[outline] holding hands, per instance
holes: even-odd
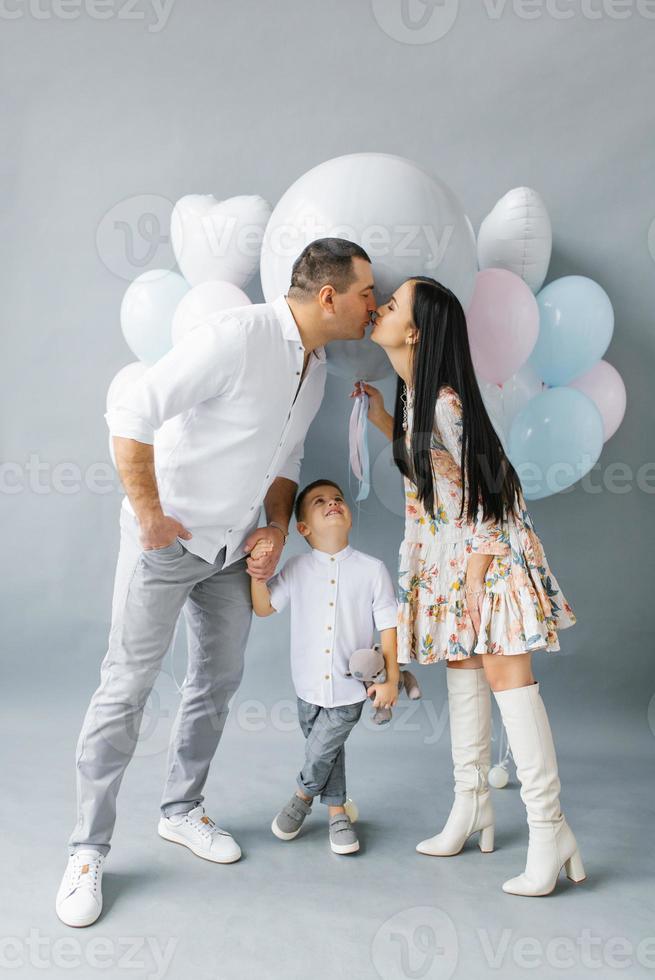
[[[284,546],[284,534],[278,527],[270,526],[257,528],[246,540],[243,551],[248,554],[247,571],[250,576],[259,581],[265,582],[273,576]]]

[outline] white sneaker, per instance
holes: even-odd
[[[103,854],[95,849],[87,848],[76,851],[70,858],[56,897],[56,912],[61,921],[68,926],[77,927],[85,927],[95,922],[101,913],[103,900],[101,888],[104,858]]]
[[[199,805],[187,813],[166,817],[162,816],[158,825],[158,833],[164,839],[181,844],[189,848],[197,856],[216,863],[233,863],[241,858],[241,850],[238,844],[228,832],[218,827],[210,817],[206,815],[203,806]]]

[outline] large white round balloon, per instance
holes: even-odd
[[[265,232],[261,261],[261,279],[265,297],[268,301],[288,291],[293,263],[304,247],[316,238],[337,237],[354,241],[364,247],[372,261],[378,302],[384,300],[406,279],[414,275],[431,276],[453,290],[466,310],[473,291],[476,269],[476,242],[460,202],[447,185],[405,158],[379,153],[358,153],[329,160],[300,177],[285,193],[274,210]],[[361,341],[334,342],[327,346],[328,367],[349,379],[377,380],[390,372],[386,355],[367,338]]]
[[[171,330],[173,315],[178,303],[189,289],[188,283],[177,273],[167,270],[152,270],[144,273],[131,283],[123,297],[120,314],[121,326],[126,342],[136,357],[147,364],[153,364],[172,347]]]
[[[501,198],[483,221],[479,230],[477,247],[480,270],[491,268],[503,268],[519,275],[535,293],[540,289],[546,277],[552,250],[552,231],[550,219],[544,201],[537,192],[527,187],[519,187],[511,190]]]
[[[243,288],[252,277],[258,268],[264,230],[271,214],[271,205],[259,196],[238,196],[218,202],[213,195],[193,194],[181,198],[174,207],[171,220],[171,242],[178,265],[188,282],[193,286],[208,280],[224,280]]]
[[[183,336],[200,323],[205,322],[212,314],[244,306],[250,305],[251,301],[241,289],[231,283],[219,281],[208,281],[195,286],[182,298],[174,313],[172,329],[172,338],[173,344],[177,344]]]

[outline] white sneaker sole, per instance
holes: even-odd
[[[242,857],[241,853],[231,857],[225,858],[221,858],[210,854],[193,844],[184,837],[166,828],[159,826],[158,831],[159,836],[168,841],[176,843],[184,846],[197,856],[213,863],[228,864],[237,862]]]
[[[358,841],[351,844],[343,845],[339,845],[334,843],[330,840],[331,849],[334,853],[339,854],[347,854],[354,853],[358,851],[360,846]]]
[[[296,831],[290,832],[285,832],[280,829],[277,824],[277,817],[275,817],[271,825],[271,829],[274,835],[279,839],[285,841],[291,840],[298,836],[302,828],[302,824]]]

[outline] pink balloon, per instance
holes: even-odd
[[[587,372],[569,383],[568,387],[576,388],[588,396],[596,405],[602,417],[605,442],[616,432],[624,417],[626,406],[626,389],[622,378],[618,371],[610,364],[604,360],[600,360]]]
[[[476,373],[489,382],[502,384],[519,370],[528,359],[537,341],[539,328],[539,313],[536,298],[527,284],[516,274],[504,269],[485,269],[477,274],[473,297],[467,313],[468,331],[472,357]]]

